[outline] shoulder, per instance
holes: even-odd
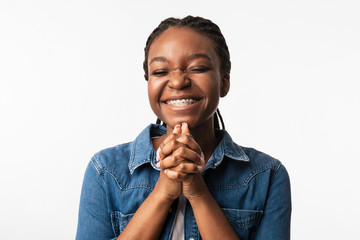
[[[125,166],[128,170],[128,163],[130,159],[133,142],[128,142],[104,149],[94,154],[90,161],[90,164],[95,168],[99,175],[103,175],[104,173],[109,171],[112,172],[123,169]]]
[[[151,156],[153,155],[154,151],[151,140],[151,137],[156,136],[160,134],[164,131],[161,126],[150,124],[138,135],[134,141],[128,142],[104,149],[94,154],[90,162],[99,174],[102,175],[107,172],[114,175],[121,175],[129,173],[132,174],[136,168],[146,163],[150,162]]]
[[[230,168],[234,170],[239,177],[243,183],[245,185],[249,184],[254,178],[260,179],[269,183],[273,180],[274,177],[281,178],[285,180],[289,178],[286,170],[281,161],[268,154],[251,147],[240,146],[236,143],[232,141],[229,134],[225,132],[224,137],[224,143],[228,146],[224,146],[226,156],[228,160],[226,165],[229,164]]]
[[[250,183],[254,178],[261,179],[264,184],[266,182],[271,185],[276,181],[280,181],[289,185],[290,181],[288,173],[285,167],[281,161],[265,153],[254,148],[246,147],[242,147],[243,150],[248,157],[249,161],[243,169],[246,173],[247,177],[245,181],[246,183]]]
[[[246,147],[241,146],[241,148],[248,157],[249,161],[249,164],[253,167],[257,168],[260,171],[264,170],[269,169],[276,171],[279,169],[282,164],[279,160],[273,157],[268,154],[258,150],[254,148]]]
[[[254,148],[241,146],[234,142],[230,136],[230,134],[223,129],[223,138],[220,144],[218,150],[215,154],[216,161],[218,161],[225,155],[227,159],[234,161],[226,161],[235,166],[240,167],[244,171],[255,174],[258,172],[269,170],[275,172],[279,169],[282,164],[279,160],[265,153]]]

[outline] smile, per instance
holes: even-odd
[[[175,106],[187,106],[192,104],[198,101],[194,99],[178,99],[176,100],[172,100],[166,101],[167,106],[168,105]]]

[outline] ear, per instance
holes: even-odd
[[[229,91],[230,87],[230,74],[228,73],[224,73],[222,76],[221,82],[220,97],[225,97]]]

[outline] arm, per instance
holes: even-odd
[[[126,240],[133,239],[158,239],[162,230],[167,215],[172,203],[181,193],[181,182],[170,179],[165,175],[164,170],[161,170],[159,178],[154,189],[138,209],[127,225],[122,233],[118,236],[117,240],[126,239]],[[169,142],[177,137],[180,128],[176,128],[173,133],[164,140]],[[159,148],[156,155],[159,161],[159,158]]]
[[[288,174],[284,166],[280,165],[278,170],[274,174],[272,178],[266,203],[263,216],[260,223],[258,231],[256,237],[257,240],[274,239],[281,240],[290,240],[290,229],[291,207],[291,203],[290,182]]]
[[[116,239],[112,226],[110,217],[107,206],[104,182],[102,181],[101,176],[96,170],[91,161],[85,173],[80,202],[77,233],[76,240],[83,240]],[[138,209],[124,230],[117,239],[157,239],[161,232],[163,224],[167,216],[170,207],[173,201],[177,196],[173,195],[170,199],[168,195],[171,191],[170,185],[175,184],[161,173],[158,181],[153,191]],[[174,186],[178,187],[180,192],[180,186]]]
[[[162,155],[167,156],[162,159],[161,164],[162,169],[167,169],[166,174],[168,178],[182,182],[182,192],[189,201],[192,207],[200,233],[203,239],[239,239],[220,207],[209,192],[200,172],[204,163],[203,155],[199,146],[191,136],[187,124],[183,124],[181,128],[181,134],[177,140],[178,143],[166,144],[162,145]]]
[[[83,182],[79,212],[79,218],[76,239],[81,240],[85,239],[88,240],[92,239],[96,240],[101,239],[116,239],[116,236],[113,229],[107,204],[106,193],[106,187],[101,174],[97,171],[92,159],[87,168]],[[154,189],[138,209],[125,228],[123,232],[119,235],[117,239],[158,239],[160,234],[169,209],[173,201],[180,195],[181,187],[181,183],[168,179],[161,170],[160,176]]]
[[[167,216],[169,209],[174,199],[168,199],[165,195],[161,193],[161,184],[157,184],[153,191],[151,193],[138,209],[124,230],[119,236],[116,240],[127,239],[158,239],[162,230],[164,222]],[[161,175],[165,175],[162,172]]]
[[[111,239],[116,239],[112,228],[110,216],[108,212],[107,206],[106,199],[105,187],[100,175],[97,171],[93,164],[92,160],[89,164],[86,170],[84,178],[83,183],[81,194],[79,212],[76,239],[80,240],[87,239],[85,240]]]
[[[201,192],[203,193],[196,196],[189,196],[187,197],[192,207],[199,230],[201,235],[203,239],[229,239],[233,240],[235,239],[239,239],[229,222],[227,218],[222,211],[220,207],[212,196],[203,180],[201,174],[196,181],[201,182],[201,186],[203,184]]]

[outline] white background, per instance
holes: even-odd
[[[106,147],[133,140],[142,129],[156,119],[148,104],[146,84],[142,71],[143,50],[147,37],[162,19],[170,16],[183,17],[189,14],[209,18],[219,25],[229,45],[232,60],[231,87],[229,95],[221,101],[220,106],[227,128],[235,141],[244,146],[252,146],[281,160],[288,170],[292,184],[293,215],[292,222],[292,239],[358,239],[360,232],[359,223],[360,207],[359,149],[360,121],[360,72],[360,7],[358,1],[326,1],[314,0],[292,1],[113,1],[13,1],[0,0],[0,7],[0,220],[0,239],[74,239],[82,180],[86,165],[94,153]]]

